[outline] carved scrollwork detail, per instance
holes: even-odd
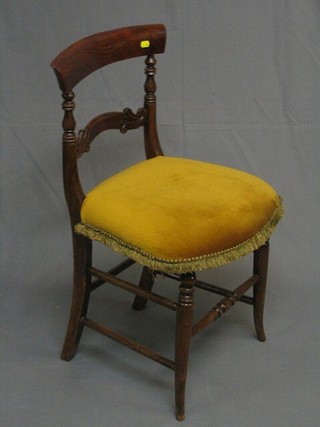
[[[125,133],[129,130],[131,129],[135,129],[143,125],[144,124],[148,114],[147,109],[143,108],[138,109],[137,113],[135,113],[129,108],[125,108],[123,112],[123,119],[122,124],[120,130],[121,133]]]
[[[86,128],[81,130],[80,130],[78,134],[77,151],[77,156],[80,157],[83,153],[91,151],[90,150],[90,142],[91,142],[90,138],[90,134],[88,129]]]

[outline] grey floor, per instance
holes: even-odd
[[[1,427],[26,426],[76,426],[80,427],[119,426],[170,426],[181,425],[174,417],[173,372],[89,330],[85,330],[77,356],[69,363],[58,359],[66,325],[70,293],[69,281],[60,277],[65,272],[61,271],[54,283],[15,288],[15,298],[9,285],[3,296],[12,300],[2,313],[1,348]],[[187,393],[187,416],[184,426],[204,426],[315,427],[319,426],[319,335],[315,312],[311,309],[315,296],[305,292],[302,300],[299,292],[291,291],[273,273],[271,267],[266,312],[267,342],[261,344],[254,336],[251,307],[240,304],[192,341]],[[94,294],[90,313],[93,317],[136,339],[170,357],[173,351],[174,323],[173,313],[151,303],[144,312],[135,312],[130,309],[132,297],[121,290],[102,287]],[[235,264],[200,276],[224,285],[233,284],[232,277],[244,278],[251,260],[247,258]],[[176,284],[167,279],[160,278],[155,289],[174,298],[177,291]],[[218,297],[209,298],[197,291],[197,317],[210,306]],[[123,276],[135,280],[140,270],[135,266]]]

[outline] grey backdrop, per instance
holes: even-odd
[[[66,327],[71,291],[71,242],[61,178],[61,123],[60,95],[49,63],[58,52],[72,42],[91,33],[128,25],[160,22],[168,26],[167,54],[158,57],[159,133],[166,153],[221,163],[253,172],[271,182],[284,198],[287,215],[273,236],[266,313],[267,343],[261,344],[254,338],[250,309],[241,305],[194,341],[192,347],[185,426],[269,427],[278,426],[319,426],[319,218],[320,44],[320,0],[130,0],[55,1],[43,0],[1,0],[1,325],[1,425],[5,427],[26,426],[176,426],[173,411],[172,373],[93,333],[85,333],[77,357],[70,363],[59,361],[59,353]],[[141,107],[144,61],[139,57],[125,67],[116,64],[88,79],[88,87],[80,84],[76,91],[79,101],[87,99],[86,107],[76,113],[82,126],[92,114],[109,110]],[[146,336],[143,342],[170,355],[173,324],[172,316],[151,304],[145,313],[131,313],[129,298],[119,291],[100,289],[93,301],[98,317],[134,337]],[[101,178],[142,158],[141,131],[134,131],[127,139],[115,132],[105,136],[81,166],[89,187]],[[246,259],[219,271],[206,272],[202,276],[233,286],[231,279],[244,275],[250,261]],[[109,251],[96,248],[98,263],[107,268],[117,257]],[[162,285],[167,294],[176,294],[176,286],[165,280]],[[198,304],[204,310],[208,301],[199,295]],[[135,268],[127,277],[138,276]],[[134,88],[130,76],[138,83]]]

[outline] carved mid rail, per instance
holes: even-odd
[[[148,114],[147,110],[144,108],[140,108],[135,114],[130,108],[126,108],[121,112],[109,112],[101,114],[92,119],[86,126],[85,128],[79,131],[77,143],[77,157],[79,158],[86,152],[90,151],[90,146],[94,139],[101,133],[107,130],[114,129],[118,129],[121,133],[125,133],[131,129],[136,129],[145,124],[147,120]]]

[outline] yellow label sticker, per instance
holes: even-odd
[[[140,47],[142,48],[146,48],[150,47],[150,41],[148,40],[142,40],[140,43]]]

